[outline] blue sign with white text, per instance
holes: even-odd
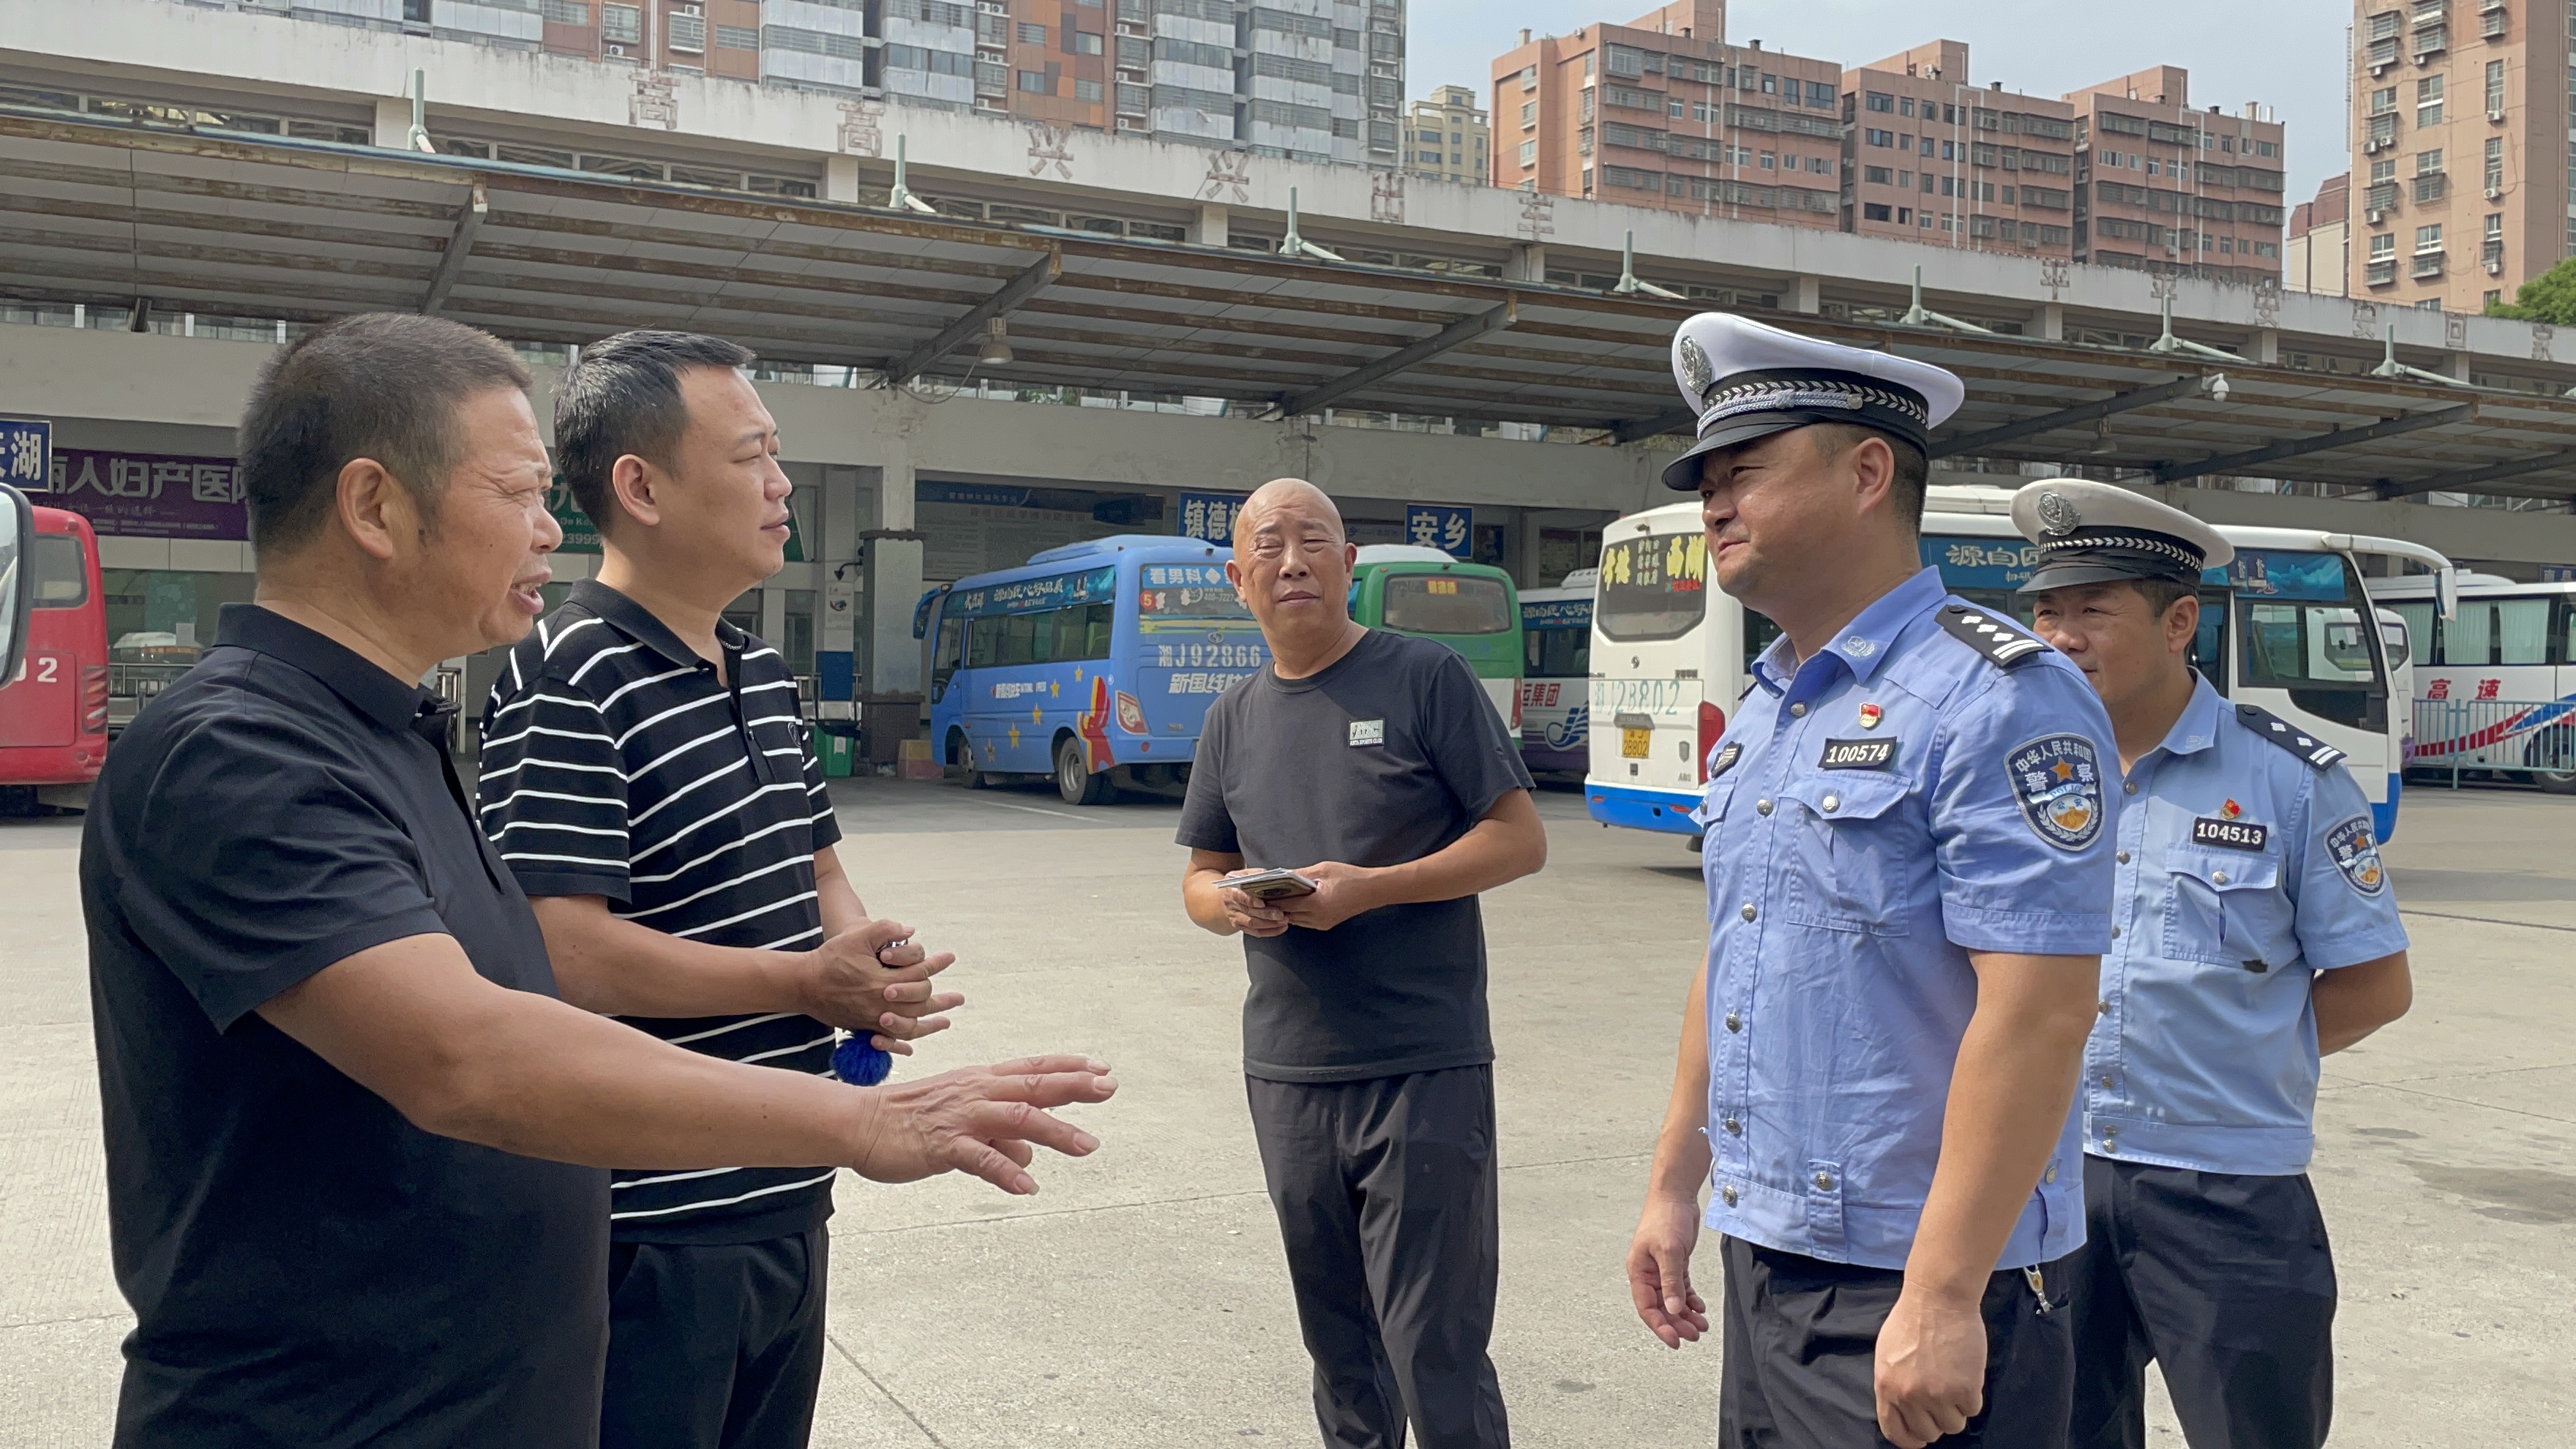
[[[14,485],[25,491],[45,491],[51,486],[50,421],[0,419],[0,481]]]
[[[1181,535],[1186,537],[1231,544],[1235,518],[1249,495],[1183,491],[1179,496]]]
[[[1406,541],[1411,544],[1440,549],[1459,559],[1471,557],[1473,543],[1472,508],[1460,506],[1407,504]]]

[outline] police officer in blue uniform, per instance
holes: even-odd
[[[1958,407],[1963,385],[1942,369],[1710,313],[1678,329],[1673,370],[1699,420],[1697,441],[1663,476],[1702,497],[1709,570],[1717,587],[1782,628],[1708,761],[1701,820],[1711,935],[1684,1014],[1679,1066],[1628,1268],[1637,1313],[1673,1347],[1707,1332],[1710,1314],[1690,1277],[1691,1254],[1703,1223],[1724,1240],[1720,1441],[1727,1449],[2063,1445],[2073,1376],[2063,1264],[2082,1242],[2081,1157],[2072,1097],[2110,926],[2114,816],[2108,719],[2078,670],[2014,621],[1949,597],[1919,552],[1928,432]]]
[[[2042,551],[2032,580],[2036,628],[2093,680],[2112,720],[2122,779],[2114,923],[2082,1085],[2088,1237],[2071,1277],[2078,1366],[2072,1443],[2109,1449],[2143,1444],[2144,1366],[2158,1363],[2186,1438],[2197,1449],[2314,1449],[2330,1427],[2335,1276],[2324,1225],[2307,1179],[2320,1053],[2342,1050],[2403,1013],[2411,1000],[2405,935],[2377,848],[2371,810],[2334,750],[2253,705],[2231,705],[2185,662],[2199,626],[2198,584],[2234,552],[2213,529],[2177,509],[2108,484],[2060,479],[2030,483],[2014,497],[2014,522]]]

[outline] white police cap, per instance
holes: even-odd
[[[2208,523],[2159,501],[2109,483],[2067,478],[2032,481],[2015,493],[2010,513],[2017,529],[2042,549],[2038,569],[2019,592],[2032,593],[2057,588],[2127,579],[2160,579],[2196,585],[2205,569],[2223,567],[2233,559],[2235,548]]]
[[[1809,338],[1732,314],[1703,313],[1680,324],[1672,346],[1672,369],[1681,393],[1698,415],[1696,443],[1663,470],[1664,483],[1675,490],[1695,490],[1699,484],[1699,455],[1791,428],[1835,421],[1875,428],[1925,450],[1930,430],[1948,419],[1964,399],[1963,383],[1943,368],[1895,355]]]

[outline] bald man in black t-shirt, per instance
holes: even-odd
[[[1190,918],[1217,934],[1244,934],[1250,979],[1244,1018],[1246,1086],[1268,1186],[1285,1238],[1325,1443],[1355,1449],[1402,1443],[1407,1420],[1423,1449],[1507,1446],[1506,1410],[1487,1351],[1498,1272],[1497,1163],[1483,937],[1476,894],[1540,869],[1547,846],[1526,770],[1465,660],[1437,642],[1365,629],[1347,616],[1355,554],[1331,500],[1304,480],[1280,479],[1258,489],[1238,516],[1230,577],[1262,628],[1273,663],[1229,690],[1208,712],[1177,839],[1192,850],[1183,893]],[[1314,894],[1263,903],[1224,883],[1249,866],[1294,869],[1317,883]]]

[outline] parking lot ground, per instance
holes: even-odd
[[[1125,1085],[1116,1102],[1078,1114],[1105,1142],[1086,1162],[1041,1161],[1042,1194],[1015,1200],[958,1178],[889,1188],[843,1176],[834,1226],[833,1343],[815,1442],[827,1446],[1182,1446],[1314,1441],[1307,1374],[1246,1116],[1239,1066],[1240,947],[1192,928],[1178,909],[1174,805],[1064,806],[1051,793],[871,779],[835,783],[847,862],[868,904],[961,956],[950,980],[972,1000],[908,1072],[1057,1048],[1107,1056]],[[2508,791],[2412,789],[2387,858],[2412,931],[2418,992],[2412,1016],[2327,1065],[2315,1176],[2340,1260],[2338,1446],[2533,1446],[2564,1441],[2576,1314],[2576,861],[2566,849],[2576,801]],[[1715,1344],[1665,1352],[1633,1321],[1620,1271],[1704,926],[1696,869],[1681,840],[1592,826],[1570,789],[1542,795],[1553,851],[1547,872],[1487,898],[1504,1167],[1502,1304],[1494,1347],[1519,1444],[1542,1446],[1706,1443],[1713,1437]],[[109,1274],[83,948],[74,878],[77,821],[0,821],[0,1222],[0,1444],[87,1446],[106,1442],[126,1316]],[[2161,1412],[2151,1442],[2182,1443]]]

